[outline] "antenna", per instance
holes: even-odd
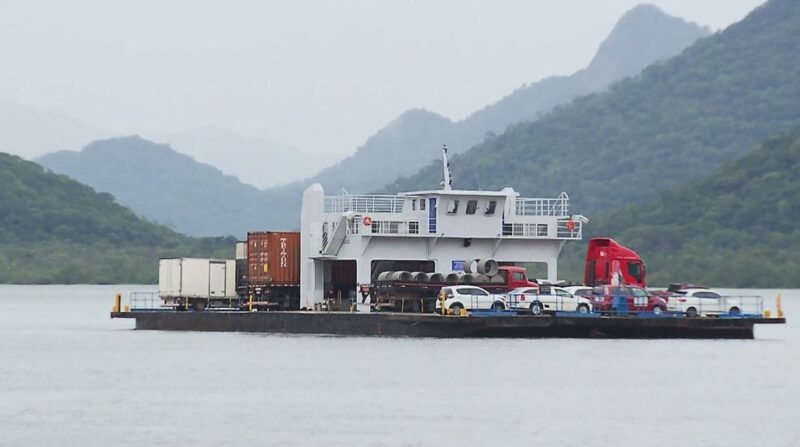
[[[443,174],[444,179],[442,183],[443,190],[448,191],[452,189],[452,177],[450,171],[450,165],[448,160],[447,151],[447,146],[443,144],[442,152]]]

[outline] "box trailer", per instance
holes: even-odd
[[[203,310],[208,307],[238,307],[238,297],[236,289],[236,265],[234,260],[189,258],[170,258],[159,260],[159,295],[164,306],[188,309]]]

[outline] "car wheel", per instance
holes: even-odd
[[[496,302],[492,304],[492,310],[495,311],[500,311],[505,310],[505,305],[501,302]]]
[[[656,315],[661,315],[664,309],[660,306],[655,306],[653,309],[653,313]]]
[[[459,303],[453,303],[449,307],[453,314],[454,315],[460,315],[463,308],[463,306]]]
[[[200,300],[196,301],[192,304],[192,307],[195,312],[196,311],[200,312],[205,310],[206,308],[206,303],[203,301],[198,301]]]
[[[541,302],[539,301],[535,301],[531,304],[530,309],[530,311],[532,315],[541,315],[543,312],[543,307]]]
[[[732,307],[729,311],[730,314],[735,315],[739,315],[741,312],[739,308],[737,307]]]
[[[692,307],[691,307],[686,310],[686,316],[690,318],[693,318],[698,316],[698,312],[696,308]]]
[[[585,304],[579,304],[577,308],[577,312],[582,314],[586,314],[589,313],[589,306]]]

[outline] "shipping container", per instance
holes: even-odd
[[[247,241],[237,241],[235,245],[235,258],[238,262],[238,260],[247,260]]]
[[[299,287],[300,279],[300,232],[249,232],[247,238],[248,282],[250,287],[276,286],[281,287]]]
[[[171,258],[159,260],[159,294],[162,299],[173,298],[233,299],[237,297],[236,290],[236,269],[234,260],[187,258]]]

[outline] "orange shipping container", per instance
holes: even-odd
[[[250,286],[298,286],[300,282],[300,232],[249,232],[247,237],[248,281]]]

